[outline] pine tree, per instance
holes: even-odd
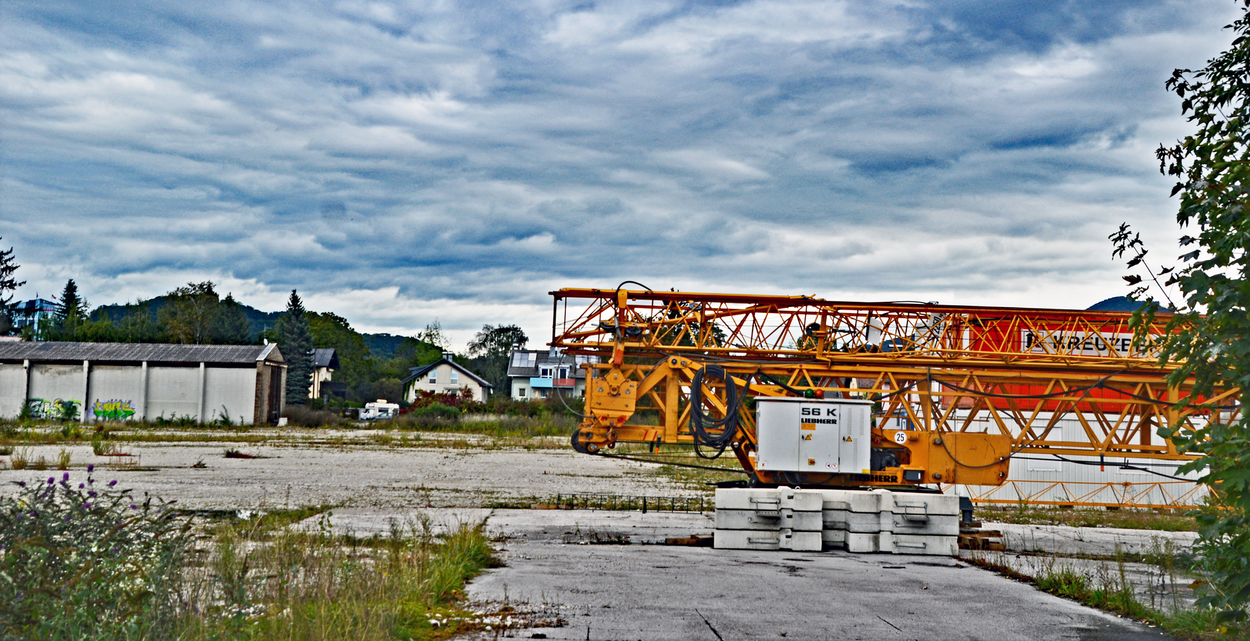
[[[26,283],[22,281],[16,281],[12,274],[20,267],[13,260],[13,247],[8,250],[0,251],[0,335],[6,335],[12,332],[12,322],[14,306],[12,293],[6,296],[5,292],[12,292]]]
[[[77,340],[79,327],[87,320],[87,301],[79,296],[76,284],[73,279],[69,279],[62,293],[53,317],[52,340],[71,341]]]
[[[277,331],[279,349],[287,363],[286,400],[288,404],[307,404],[312,383],[313,365],[313,341],[308,316],[297,291],[293,289],[285,312],[278,322]]]

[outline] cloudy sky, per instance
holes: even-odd
[[[245,303],[274,311],[296,287],[312,310],[337,312],[363,331],[415,332],[437,318],[460,347],[481,324],[520,323],[538,343],[549,339],[550,290],[567,286],[613,287],[626,278],[664,289],[817,295],[848,300],[908,300],[1080,308],[1125,291],[1106,238],[1123,220],[1133,223],[1163,256],[1174,255],[1174,206],[1152,150],[1186,132],[1177,99],[1162,88],[1173,67],[1199,67],[1228,43],[1233,0],[1114,1],[772,1],[296,2],[237,0],[197,3],[150,0],[115,3],[6,0],[0,5],[0,235],[22,264],[20,298],[57,293],[71,277],[94,305],[153,297],[189,281],[213,280]]]

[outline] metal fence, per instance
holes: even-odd
[[[679,497],[579,493],[575,494],[557,494],[555,509],[582,509],[611,511],[674,512],[704,512],[707,506],[703,497]]]

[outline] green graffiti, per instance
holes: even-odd
[[[113,399],[106,401],[97,401],[92,405],[91,414],[96,420],[124,420],[131,417],[136,413],[130,400]]]
[[[27,401],[28,413],[32,419],[41,420],[77,420],[79,403],[73,400],[65,400],[59,399],[49,400],[38,398],[32,398]]]

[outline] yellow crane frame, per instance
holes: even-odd
[[[578,451],[595,452],[622,442],[693,443],[692,410],[724,418],[729,383],[746,396],[795,396],[875,399],[873,449],[891,454],[887,464],[866,474],[783,475],[755,469],[756,428],[751,411],[739,413],[741,425],[730,446],[741,464],[758,482],[837,486],[892,486],[926,483],[999,486],[1005,482],[1010,457],[1019,453],[1182,461],[1192,458],[1155,433],[1159,425],[1181,425],[1184,430],[1235,404],[1239,391],[1227,388],[1197,404],[1177,405],[1189,392],[1189,384],[1171,388],[1165,379],[1177,364],[1159,361],[1158,340],[1165,330],[1160,321],[1135,337],[1126,313],[902,303],[837,302],[802,296],[764,296],[641,290],[560,289],[553,294],[553,346],[570,355],[594,356],[588,364],[584,419],[571,439]],[[701,381],[698,408],[690,402],[697,373],[713,365],[723,369],[724,378]],[[1083,438],[1055,439],[1057,423],[1078,420]]]

